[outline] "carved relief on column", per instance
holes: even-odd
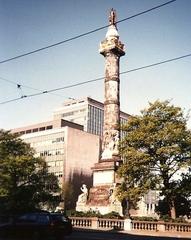
[[[105,81],[112,80],[119,79],[119,56],[118,56],[114,53],[111,51],[105,54],[106,61],[105,66]]]
[[[110,130],[104,132],[103,146],[103,150],[102,154],[101,159],[112,159],[114,155],[115,156],[119,154],[118,150],[119,136],[119,131],[117,130],[108,131]]]

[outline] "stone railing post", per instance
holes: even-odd
[[[124,230],[127,231],[131,231],[132,229],[132,223],[131,219],[127,218],[129,219],[124,219]]]
[[[165,223],[163,222],[158,222],[157,226],[158,224],[157,230],[163,232],[165,232]]]
[[[93,217],[92,220],[92,226],[91,224],[92,229],[98,229],[98,218],[97,217]]]

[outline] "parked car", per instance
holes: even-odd
[[[0,236],[7,237],[11,236],[15,237],[19,237],[19,239],[23,237],[37,240],[38,239],[43,239],[40,237],[52,237],[57,240],[65,239],[64,238],[64,236],[72,233],[72,225],[70,220],[68,217],[61,213],[38,212],[32,212],[34,213],[30,213],[24,214],[18,217],[10,219],[9,222],[5,222],[0,224]]]

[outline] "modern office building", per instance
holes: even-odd
[[[104,109],[104,104],[100,102],[89,97],[85,97],[87,98],[77,99],[70,99],[64,102],[61,107],[55,110],[53,114],[54,121],[55,120],[64,119],[68,121],[76,123],[81,125],[84,127],[84,131],[97,135],[101,136],[103,135],[103,131]],[[120,120],[121,124],[125,123],[125,121],[126,123],[129,116],[130,115],[121,111],[120,114]]]
[[[81,174],[82,173],[86,174],[91,175],[91,167],[94,162],[98,161],[99,157],[100,137],[83,131],[83,126],[60,119],[60,120],[49,121],[21,128],[13,129],[11,132],[21,134],[20,138],[30,145],[36,151],[36,156],[44,157],[49,167],[49,171],[55,174],[62,181],[68,181],[73,175],[77,173]]]
[[[84,182],[88,186],[92,186],[92,172],[91,167],[98,161],[100,152],[100,137],[83,131],[83,126],[60,119],[28,126],[23,128],[13,129],[12,132],[21,134],[20,138],[24,140],[25,142],[30,144],[31,147],[35,149],[36,156],[40,156],[44,158],[47,163],[50,172],[55,174],[59,181],[60,187],[64,186],[64,183],[69,183],[74,190],[73,201],[74,206],[78,195],[80,191],[80,187]]]

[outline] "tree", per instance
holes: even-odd
[[[17,134],[13,134],[8,131],[0,130],[0,212],[10,212],[15,213],[24,211],[28,211],[39,207],[43,204],[50,205],[54,203],[55,198],[54,196],[59,190],[57,178],[52,174],[48,173],[48,169],[45,160],[34,156],[34,150],[27,144],[20,139]]]
[[[177,194],[177,195],[174,200],[174,203],[176,211],[176,217],[180,217],[185,216],[189,217],[190,216],[191,208],[191,202],[184,196]],[[160,214],[161,217],[167,216],[169,212],[169,207],[167,202],[165,198],[161,200],[159,200],[158,206],[156,208],[156,212]],[[169,219],[169,216],[168,217]]]
[[[161,195],[166,199],[168,206],[170,210],[169,215],[174,219],[176,215],[175,208],[175,200],[178,195],[183,195],[184,189],[186,189],[187,196],[191,194],[191,189],[186,187],[185,183],[188,178],[189,166],[191,166],[191,133],[186,126],[186,119],[181,108],[170,105],[169,101],[160,102],[159,100],[153,103],[150,103],[148,109],[141,111],[141,116],[134,116],[130,117],[126,125],[121,128],[126,132],[126,136],[120,141],[119,150],[124,162],[118,170],[119,176],[123,179],[123,183],[119,187],[118,191],[120,200],[127,199],[130,204],[134,204],[150,189],[159,190]]]

